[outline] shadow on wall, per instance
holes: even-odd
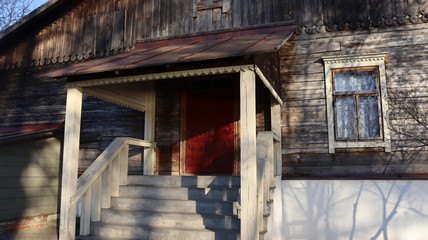
[[[367,239],[374,240],[378,239],[389,240],[409,239],[418,240],[424,240],[428,234],[428,207],[426,203],[428,199],[428,181],[418,180],[349,180],[345,181],[335,180],[292,180],[282,182],[285,225],[286,227],[283,232],[283,239],[327,240],[358,239]]]
[[[18,142],[7,143],[0,146],[0,222],[4,222],[0,226],[0,231],[11,231],[43,225],[47,223],[47,215],[57,214],[59,210],[59,198],[61,175],[60,171],[61,167],[61,141],[59,136],[44,138],[34,138]],[[16,221],[14,220],[27,219],[24,221]]]

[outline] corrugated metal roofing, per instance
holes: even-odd
[[[128,52],[77,64],[64,68],[51,71],[40,75],[42,77],[59,77],[103,72],[161,65],[185,62],[190,62],[256,54],[261,53],[277,51],[293,33],[294,25],[285,25],[281,26],[269,27],[207,34],[146,42],[137,43],[135,49]]]

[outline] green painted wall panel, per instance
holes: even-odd
[[[5,221],[43,215],[58,213],[58,194],[60,193],[61,157],[61,141],[54,137],[40,139],[35,139],[19,142],[2,145],[0,147],[0,221]]]

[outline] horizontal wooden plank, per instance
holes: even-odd
[[[56,206],[52,205],[50,206],[44,206],[31,208],[11,209],[7,209],[0,211],[0,221],[14,220],[19,219],[38,216],[47,215],[57,214],[59,210],[58,210]]]
[[[26,187],[22,188],[2,188],[1,191],[0,199],[21,198],[36,197],[53,196],[57,196],[59,189],[59,187]]]
[[[324,111],[315,112],[307,111],[301,111],[303,112],[298,112],[286,113],[282,114],[282,117],[283,121],[288,122],[304,122],[310,119],[310,121],[327,121],[326,112]]]
[[[33,167],[31,166],[27,168],[17,167],[1,167],[0,170],[0,176],[3,177],[56,177],[60,176],[60,172],[61,170],[57,167]]]
[[[342,166],[325,166],[303,167],[283,167],[283,174],[305,174],[309,175],[314,174],[344,174],[351,173],[349,174],[358,173],[380,173],[385,174],[392,173],[390,174],[405,173],[426,173],[428,170],[428,166],[425,164],[412,164],[407,166],[395,165],[375,165],[364,165]]]
[[[412,162],[413,163],[423,164],[428,156],[428,151],[423,151],[416,153],[410,153],[400,152],[396,153],[374,152],[341,153],[329,154],[287,154],[283,155],[283,165],[290,167],[329,166],[341,166],[364,165],[370,166],[373,165],[399,165],[403,164],[403,160],[409,159],[409,156],[413,156],[418,155],[418,158],[413,159]]]
[[[305,44],[296,44],[293,42],[289,42],[285,44],[284,48],[281,52],[283,56],[292,55],[304,55],[317,53],[336,52],[341,50],[340,42],[333,41],[327,41],[325,42],[321,42]]]
[[[11,177],[9,178],[0,178],[1,179],[0,184],[0,189],[7,188],[15,188],[38,187],[42,188],[45,187],[55,187],[60,186],[61,182],[60,184],[61,179],[59,178],[37,177]]]
[[[295,148],[284,147],[282,150],[282,154],[311,154],[315,153],[320,154],[328,153],[328,146],[325,144],[309,144],[311,145],[306,144],[304,145],[302,145],[302,147],[299,146]],[[305,147],[306,145],[306,149]]]
[[[45,197],[38,197],[20,198],[0,199],[0,213],[2,210],[13,209],[21,209],[38,207],[47,206],[51,206],[54,208],[58,207],[57,206],[59,201],[57,196],[49,196]]]
[[[326,100],[324,99],[286,99],[285,103],[284,101],[284,107],[282,108],[293,107],[306,107],[321,106],[325,106],[326,104]]]

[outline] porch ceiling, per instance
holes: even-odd
[[[143,42],[137,43],[133,50],[119,54],[77,64],[64,68],[55,70],[39,75],[41,77],[62,77],[116,71],[178,63],[191,62],[257,54],[278,51],[292,34],[295,26],[287,24],[279,26],[230,31],[218,33],[212,33],[194,36],[189,36],[170,39]]]

